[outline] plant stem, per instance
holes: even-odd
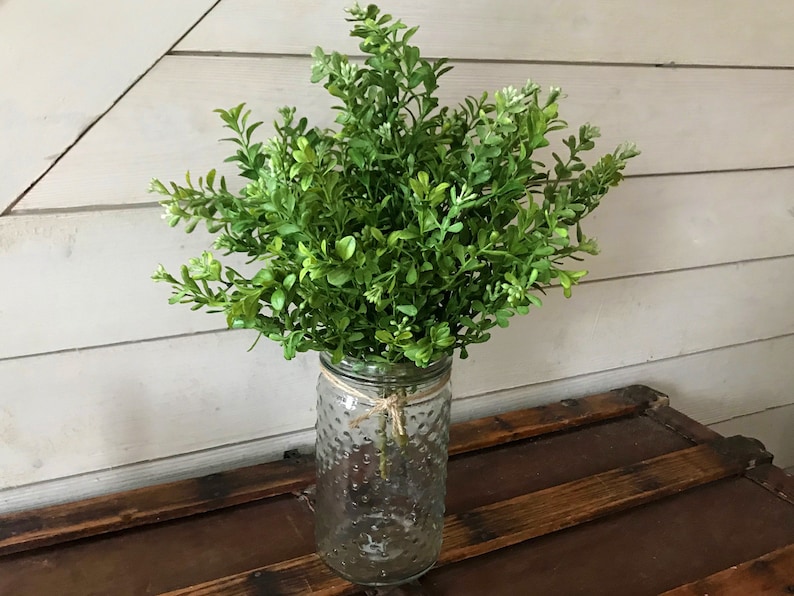
[[[387,449],[387,416],[385,412],[381,412],[379,415],[379,444],[378,446],[380,451],[379,456],[379,465],[380,475],[383,480],[388,480],[388,461],[386,449]]]

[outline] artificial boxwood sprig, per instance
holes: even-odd
[[[153,277],[174,287],[171,301],[226,314],[228,327],[253,329],[282,345],[286,358],[307,350],[329,351],[337,362],[346,356],[371,361],[412,361],[421,367],[458,349],[465,358],[467,345],[487,341],[494,326],[507,327],[510,318],[542,305],[537,293],[558,284],[566,296],[587,271],[563,267],[564,260],[598,252],[594,241],[585,237],[579,223],[621,179],[627,160],[639,153],[632,144],[623,144],[588,167],[582,155],[594,148],[599,129],[586,124],[562,141],[567,154],[538,157],[538,150],[549,145],[548,135],[568,127],[558,114],[559,88],[544,95],[534,82],[463,100],[459,107],[438,106],[438,80],[451,68],[446,59],[427,61],[409,41],[416,31],[373,6],[351,8],[352,33],[366,57],[362,65],[339,53],[314,52],[312,78],[338,100],[334,130],[312,127],[291,108],[281,108],[273,137],[265,143],[253,141],[260,122],[251,122],[244,105],[218,112],[237,150],[227,161],[235,162],[248,185],[234,193],[214,170],[194,182],[188,174],[185,185],[152,181],[152,190],[161,194],[169,225],[184,224],[190,233],[201,220],[215,237],[216,250],[247,255],[255,269],[245,273],[223,264],[209,251],[189,261],[175,277],[160,267]]]

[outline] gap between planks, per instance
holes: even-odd
[[[296,458],[241,468],[207,476],[98,497],[81,501],[0,516],[0,555],[20,552],[46,546],[221,509],[304,489],[314,481],[314,461],[307,458]],[[667,405],[667,397],[645,386],[635,385],[609,392],[455,424],[451,427],[449,452],[451,456],[555,432],[567,430],[602,421],[640,414],[647,409]]]
[[[723,64],[693,63],[678,63],[674,61],[655,62],[651,61],[627,61],[623,62],[613,61],[581,60],[546,60],[511,58],[487,58],[456,57],[448,58],[451,62],[462,63],[570,66],[605,67],[624,67],[635,68],[639,67],[704,70],[779,70],[783,71],[794,70],[794,66],[788,65],[745,65]],[[267,52],[220,50],[172,50],[167,55],[176,57],[247,58],[255,59],[266,58],[312,58],[311,54],[299,52]],[[349,59],[362,61],[370,57],[365,54],[349,52],[345,54]],[[421,56],[427,60],[433,62],[439,60],[442,56]]]

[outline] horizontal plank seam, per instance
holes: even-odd
[[[654,363],[669,362],[694,356],[727,350],[765,342],[774,341],[791,337],[794,337],[794,333],[788,333],[765,338],[761,338],[707,349],[689,353],[677,355],[652,361]],[[641,362],[636,364],[606,369],[594,373],[592,372],[582,373],[565,377],[565,380],[570,380],[583,379],[594,374],[616,370],[629,370],[650,364],[648,362]],[[516,391],[522,389],[557,381],[561,379],[552,379],[552,380],[504,388],[500,388],[497,392]],[[477,400],[494,393],[490,391],[454,399],[456,403],[464,403],[468,400]],[[754,413],[737,416],[735,418],[740,418]],[[716,424],[717,422],[710,422],[707,424]],[[785,404],[781,407],[787,406],[792,404]]]
[[[790,165],[784,165],[762,166],[743,168],[732,168],[699,170],[695,170],[676,172],[653,172],[637,174],[627,174],[624,179],[657,178],[680,176],[693,176],[711,174],[736,173],[747,172],[761,172],[794,169],[794,164]]]
[[[0,362],[17,360],[75,352],[80,352],[149,342],[160,341],[232,331],[231,329],[219,327],[218,328],[186,333],[151,337],[60,349],[56,350],[4,357],[0,358]],[[692,271],[696,271],[748,264],[794,259],[794,253],[790,254],[778,255],[689,267],[599,278],[591,280],[584,279],[578,283],[579,286],[612,282],[631,279],[639,279],[647,277]],[[605,371],[622,369],[651,362],[658,362],[744,345],[786,337],[794,333],[786,333],[777,335],[764,337],[722,346],[718,346],[697,351],[633,364],[625,366],[613,367],[563,378],[572,378]],[[560,379],[556,378],[543,381],[548,382]],[[554,285],[552,289],[558,287]]]
[[[63,354],[84,352],[125,346],[139,344],[145,344],[154,342],[174,340],[205,335],[226,333],[238,330],[226,328],[218,328],[216,329],[204,330],[163,336],[159,336],[140,339],[127,340],[79,347],[67,348],[44,352],[39,352],[16,356],[4,357],[0,358],[0,362],[33,358],[45,356],[52,356]]]
[[[135,210],[151,208],[160,208],[160,203],[156,201],[146,201],[148,202],[130,203],[81,205],[66,207],[51,207],[14,209],[12,212],[5,214],[9,217],[47,215],[73,214],[112,211]],[[790,165],[766,166],[743,168],[733,168],[706,170],[697,170],[677,172],[660,172],[637,174],[625,174],[624,179],[657,178],[680,176],[693,176],[713,174],[723,174],[749,172],[758,172],[794,169],[794,164]]]
[[[204,453],[210,453],[219,449],[219,445],[188,452],[154,458],[138,462],[134,462],[94,471],[69,475],[53,479],[44,480],[27,484],[0,489],[0,501],[3,494],[21,488],[35,489],[36,486],[42,486],[65,480],[77,479],[81,477],[88,477],[103,472],[128,468],[134,468],[142,464],[155,464],[159,462],[168,461],[177,457],[190,456],[200,456]],[[276,433],[267,437],[268,441],[314,431],[314,427]],[[261,437],[221,445],[221,447],[239,447],[263,441]],[[218,472],[212,472],[204,475],[211,475]],[[304,455],[311,455],[307,451]]]
[[[194,29],[222,0],[216,0],[168,49],[126,87],[118,97],[103,111],[95,117],[79,132],[73,142],[66,146],[42,174],[35,179],[0,213],[0,217],[10,214],[13,210],[38,183],[53,170],[56,166],[93,128],[107,114],[116,107],[119,102],[147,75],[184,39],[191,33]]]
[[[708,424],[719,424],[728,422],[752,416],[766,412],[777,410],[794,406],[794,400],[790,403],[771,406],[752,412],[745,414],[737,415],[732,417],[711,422]]]
[[[449,57],[451,62],[464,63],[499,64],[579,66],[610,67],[692,69],[747,70],[794,70],[794,65],[766,65],[756,64],[744,65],[699,63],[691,62],[681,63],[673,61],[627,61],[623,62],[613,61],[583,60],[543,60],[500,58],[471,58]],[[311,58],[311,53],[291,52],[253,52],[222,50],[171,50],[167,55],[175,57],[251,58]],[[366,55],[359,53],[347,53],[348,57],[356,59],[365,59]],[[426,59],[431,61],[438,60],[441,56],[422,56]]]

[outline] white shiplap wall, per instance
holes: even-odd
[[[168,230],[145,189],[151,175],[167,178],[216,166],[226,151],[213,140],[222,133],[211,110],[247,101],[264,120],[282,103],[299,103],[302,113],[327,124],[329,99],[308,82],[308,51],[316,44],[355,53],[338,1],[222,0],[203,18],[214,2],[141,2],[115,22],[119,30],[107,39],[72,34],[101,3],[83,0],[70,2],[68,28],[46,21],[36,52],[28,52],[23,36],[0,36],[12,54],[0,52],[0,74],[57,76],[49,86],[63,85],[66,107],[32,99],[13,87],[0,87],[0,106],[26,105],[25,118],[41,126],[42,147],[31,144],[16,120],[0,120],[0,132],[24,149],[13,154],[11,183],[0,187],[0,207],[13,206],[0,220],[0,300],[0,511],[197,474],[267,458],[311,441],[316,362],[310,357],[284,363],[277,347],[263,343],[247,354],[248,334],[222,330],[223,320],[166,305],[168,290],[147,280],[157,262],[175,265],[207,247],[207,236]],[[573,123],[589,120],[603,127],[603,150],[625,138],[637,141],[644,154],[631,164],[630,177],[591,219],[588,231],[599,238],[603,254],[587,264],[593,273],[569,302],[551,296],[541,312],[515,322],[456,366],[456,419],[555,400],[640,381],[670,393],[674,405],[703,422],[766,439],[782,465],[794,464],[794,313],[794,103],[794,5],[784,0],[737,3],[729,11],[717,0],[638,3],[631,0],[475,0],[459,3],[405,1],[384,7],[423,27],[414,39],[430,56],[452,56],[457,66],[440,89],[445,101],[532,78],[546,86],[559,83],[568,94],[563,115]],[[35,2],[8,0],[0,5],[0,30],[20,31],[36,15]],[[99,118],[87,133],[82,115],[57,135],[42,124],[66,112]],[[133,34],[153,14],[159,26],[144,39]],[[69,66],[102,56],[84,77]],[[122,51],[112,43],[131,34]],[[81,47],[61,49],[61,38]]]

